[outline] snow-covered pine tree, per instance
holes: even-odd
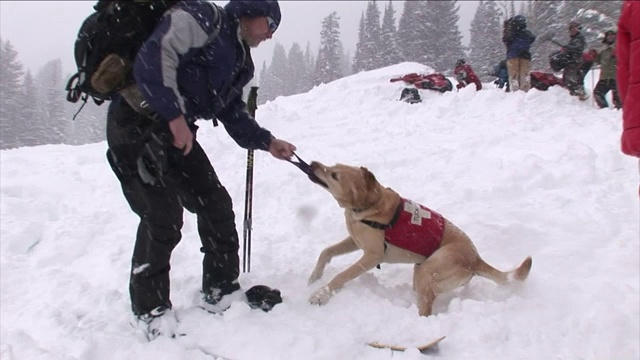
[[[269,79],[270,75],[266,61],[263,61],[261,70],[259,76],[259,90],[257,99],[258,105],[262,104],[266,102],[264,99],[266,93],[268,96],[269,90],[269,83],[271,82]]]
[[[397,34],[398,46],[403,56],[402,57],[404,61],[410,61],[414,62],[425,63],[426,58],[426,54],[429,50],[429,45],[426,37],[430,30],[430,26],[425,18],[426,6],[426,1],[404,1],[402,14],[399,20]]]
[[[23,94],[21,104],[23,108],[22,114],[23,118],[22,122],[25,129],[28,129],[24,135],[23,145],[28,146],[36,146],[44,143],[41,139],[45,138],[44,131],[45,130],[42,126],[38,126],[38,122],[42,118],[42,114],[39,111],[39,106],[38,91],[33,77],[31,71],[27,70],[23,80],[22,87]]]
[[[18,59],[18,53],[8,39],[4,43],[0,37],[0,145],[0,149],[6,149],[25,145],[24,140],[25,133],[29,131],[22,121],[24,115],[22,111],[23,95],[21,80],[24,73],[22,64]]]
[[[358,40],[356,45],[356,49],[352,64],[352,69],[354,73],[357,73],[365,70],[365,63],[363,50],[365,39],[365,17],[364,12],[362,12],[359,24],[358,36]]]
[[[318,85],[322,83],[328,83],[342,77],[341,69],[340,65],[341,61],[340,44],[340,33],[339,16],[335,11],[323,19],[320,37],[321,41],[320,49],[318,55],[314,77],[314,85]]]
[[[287,95],[287,58],[286,51],[283,45],[277,42],[276,41],[271,59],[271,64],[268,66],[264,75],[260,80],[260,91],[258,101],[261,104],[267,101],[273,100],[277,97],[283,95]]]
[[[289,50],[287,58],[287,78],[286,85],[289,89],[288,94],[296,94],[308,91],[306,81],[308,77],[306,68],[304,55],[300,46],[297,42],[294,42]]]
[[[604,14],[605,14],[609,17],[617,20],[620,16],[622,5],[622,0],[599,1],[593,0],[589,4],[589,9],[592,9]]]
[[[548,58],[551,53],[558,50],[559,46],[547,40],[552,37],[559,40],[564,37],[567,30],[566,24],[561,26],[558,22],[558,15],[561,3],[560,1],[546,1],[534,0],[530,8],[531,12],[527,17],[528,28],[537,38],[531,47],[532,59],[531,70],[536,69],[546,71],[551,71]]]
[[[364,33],[362,47],[362,53],[364,65],[364,70],[371,70],[381,67],[382,62],[380,58],[381,48],[381,40],[380,36],[381,32],[380,23],[380,12],[376,0],[368,1],[364,21]]]
[[[351,63],[351,56],[349,51],[345,51],[344,47],[342,42],[340,42],[340,50],[341,58],[340,65],[343,78],[352,74]]]
[[[395,23],[396,22],[395,15],[395,11],[391,0],[389,2],[385,7],[382,21],[380,39],[381,46],[380,53],[380,66],[383,67],[395,64],[402,61],[402,55],[397,44],[397,35]]]
[[[507,19],[515,15],[515,6],[513,2],[513,0],[499,0],[495,2],[503,15],[505,19]],[[528,0],[531,1],[539,1],[537,0]],[[548,0],[542,0],[545,1],[550,1]],[[556,0],[551,0],[554,1],[558,1]]]
[[[68,143],[68,131],[71,127],[71,119],[66,116],[65,111],[65,105],[66,92],[65,94],[62,73],[62,62],[60,58],[47,62],[41,69],[36,76],[36,82],[40,90],[44,105],[44,117],[38,122],[47,129],[47,144],[53,144]]]
[[[481,77],[489,73],[496,64],[501,60],[505,59],[505,54],[506,50],[501,40],[502,28],[501,14],[494,0],[481,1],[472,20],[470,28],[470,44],[469,61],[474,68],[477,75]]]
[[[286,50],[284,46],[280,43],[276,42],[274,48],[271,64],[269,69],[275,81],[274,86],[274,96],[291,95],[291,91],[289,86],[288,61]]]
[[[449,70],[453,70],[456,60],[465,57],[461,40],[463,39],[458,26],[459,14],[459,7],[456,0],[430,0],[426,2],[427,6],[426,17],[423,21],[429,24],[429,31],[426,37],[428,43],[427,60],[426,64],[431,66],[439,72],[443,72]]]
[[[306,75],[305,84],[305,92],[313,88],[313,76],[315,69],[315,65],[316,61],[314,56],[312,52],[310,42],[307,43],[304,54],[305,70]]]

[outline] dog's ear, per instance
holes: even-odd
[[[374,174],[369,171],[366,167],[361,167],[361,170],[363,173],[364,178],[367,189],[372,189],[376,186],[377,182],[377,180],[374,175]]]

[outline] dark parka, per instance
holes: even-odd
[[[242,90],[254,76],[254,66],[248,46],[243,43],[238,33],[239,19],[232,14],[204,1],[182,1],[169,11],[168,15],[163,17],[156,29],[142,47],[137,56],[134,67],[134,78],[144,98],[164,121],[170,121],[182,114],[193,129],[196,119],[217,119],[221,121],[232,138],[241,146],[246,148],[267,150],[271,137],[270,132],[260,127],[246,110],[246,105],[242,98]],[[222,19],[218,35],[212,42],[209,38],[216,30],[213,11],[218,11]]]
[[[585,49],[586,45],[586,41],[584,35],[581,34],[581,32],[577,32],[575,35],[571,36],[569,43],[563,47],[563,51],[566,55],[569,63],[575,64],[582,62],[582,54]]]

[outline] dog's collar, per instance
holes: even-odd
[[[389,224],[382,224],[378,222],[367,220],[361,220],[359,221],[375,229],[382,230],[386,230],[392,228],[397,222],[400,216],[403,206],[403,202],[401,201],[398,206],[394,214],[394,215]],[[353,209],[354,213],[359,211],[357,209]]]

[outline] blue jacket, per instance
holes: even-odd
[[[505,84],[508,80],[508,71],[507,67],[506,62],[504,59],[497,64],[493,67],[492,73],[490,75],[497,77],[497,78]]]
[[[256,121],[248,114],[245,103],[242,99],[242,90],[254,76],[254,67],[249,48],[241,39],[238,31],[239,19],[213,4],[200,1],[181,1],[165,14],[154,31],[138,52],[133,71],[136,83],[145,100],[162,120],[169,121],[182,114],[195,132],[197,119],[219,119],[231,137],[243,148],[267,150],[272,137],[269,131],[260,127]],[[212,40],[208,38],[216,31],[215,11],[221,16],[219,34]]]
[[[527,51],[530,60],[530,53],[529,53],[531,44],[535,41],[536,37],[529,30],[525,29],[521,29],[519,30],[515,30],[510,32],[503,37],[503,41],[507,48],[507,59],[518,58],[523,58],[523,52]]]

